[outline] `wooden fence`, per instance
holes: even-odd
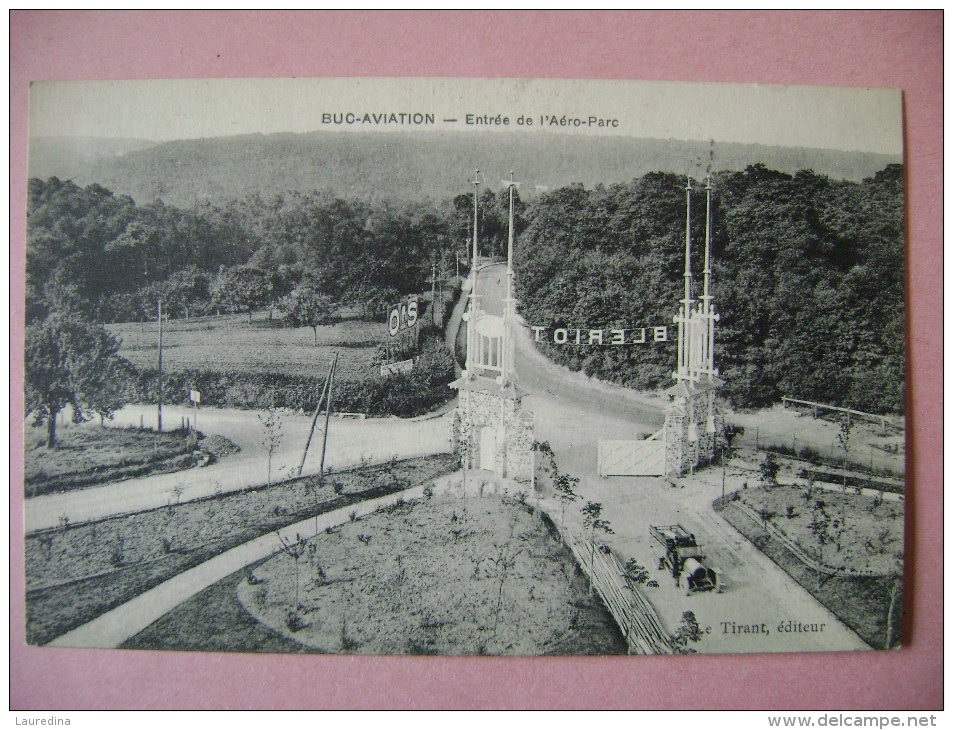
[[[816,419],[818,409],[828,410],[847,414],[848,425],[849,424],[851,416],[855,416],[879,423],[880,423],[882,431],[886,431],[887,424],[895,425],[896,418],[879,414],[875,414],[864,412],[849,408],[838,407],[811,401],[799,400],[786,396],[782,396],[782,402],[783,408],[787,408],[788,403],[806,406],[811,408],[813,416]]]

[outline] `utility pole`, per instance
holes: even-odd
[[[306,443],[301,462],[298,468],[298,476],[301,476],[308,452],[313,436],[316,424],[320,411],[322,405],[328,392],[331,375],[334,365],[333,361],[325,380],[320,397],[314,412],[310,427],[308,438]]]
[[[162,415],[163,395],[162,372],[162,353],[163,343],[162,320],[163,315],[162,310],[162,302],[160,298],[158,302],[158,414],[157,421],[158,427],[157,431],[162,433]]]
[[[323,439],[321,457],[319,465],[319,477],[323,477],[329,425],[329,420],[332,404],[332,396],[333,380],[338,356],[335,352],[334,360],[332,364],[329,376],[327,395],[327,404],[325,416],[325,426],[323,434]]]

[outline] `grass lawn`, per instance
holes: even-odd
[[[456,468],[456,462],[450,455],[438,455],[332,474],[321,483],[313,476],[222,495],[75,526],[60,527],[27,535],[25,549],[26,571],[27,642],[41,645],[185,570],[235,546],[315,514],[422,483]]]
[[[308,648],[268,628],[250,616],[237,599],[238,585],[245,579],[246,571],[237,572],[200,592],[124,643],[119,647],[129,649],[152,649],[219,652],[232,651],[270,653],[295,653],[308,652]]]
[[[335,352],[339,355],[337,377],[346,380],[362,380],[374,373],[377,363],[377,347],[387,339],[386,324],[359,320],[346,320],[336,325],[318,328],[318,343],[314,346],[314,329],[286,327],[281,319],[261,319],[259,313],[250,325],[242,314],[203,318],[189,321],[175,320],[163,324],[163,367],[168,372],[191,370],[234,372],[275,373],[324,377]],[[157,367],[157,322],[144,324],[130,323],[108,325],[107,329],[122,340],[120,354],[140,369]]]
[[[283,553],[230,576],[180,606],[124,644],[124,648],[232,651],[385,654],[483,654],[516,655],[625,654],[625,641],[599,599],[589,597],[588,584],[554,530],[523,505],[493,497],[473,499],[464,504],[460,499],[444,496],[388,508],[320,535],[298,561]]]
[[[856,633],[873,648],[887,648],[887,619],[896,579],[891,577],[857,577],[823,576],[819,585],[817,574],[771,536],[757,523],[741,511],[729,498],[716,500],[714,507],[727,521]],[[901,637],[901,601],[898,595],[892,618],[892,627],[889,645],[894,648],[899,645]]]
[[[27,425],[25,436],[25,493],[28,498],[46,494],[88,487],[98,484],[160,472],[176,471],[194,466],[201,457],[193,455],[197,444],[187,433],[180,431],[157,433],[151,430],[115,428],[103,428],[92,425],[71,425],[57,428],[57,446],[52,449],[46,448],[46,428]]]

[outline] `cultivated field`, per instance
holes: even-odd
[[[201,370],[225,372],[255,372],[324,377],[335,352],[339,355],[337,378],[347,380],[362,380],[376,372],[377,348],[387,337],[386,324],[348,319],[336,325],[318,328],[318,345],[314,345],[314,329],[285,327],[281,319],[269,319],[259,312],[248,324],[246,315],[227,315],[189,320],[173,320],[163,324],[163,367],[165,371]],[[110,332],[122,339],[120,354],[139,368],[156,368],[158,352],[158,324],[152,322],[144,324],[132,323],[106,325]]]
[[[893,648],[900,644],[902,604],[903,503],[867,496],[814,488],[806,501],[808,486],[779,486],[766,492],[762,489],[742,491],[736,499],[732,495],[715,501],[715,508],[724,519],[873,648]],[[855,574],[820,572],[797,555],[777,537],[778,531],[814,560],[821,556],[824,565],[839,571],[850,570]],[[826,519],[816,506],[822,501]]]
[[[833,569],[868,571],[879,574],[899,574],[902,570],[904,514],[904,503],[879,496],[870,496],[810,486],[781,485],[776,487],[744,490],[736,493],[738,501],[791,540],[807,554]]]

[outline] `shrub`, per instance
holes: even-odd
[[[118,567],[122,565],[125,559],[125,555],[124,548],[125,540],[124,536],[119,535],[116,543],[113,547],[110,558],[110,561],[113,566]]]
[[[258,586],[253,593],[252,600],[259,609],[263,609],[266,604],[268,593],[267,587],[263,586]]]
[[[307,627],[307,623],[301,615],[296,611],[289,611],[286,618],[286,625],[289,630],[293,632],[297,632]]]

